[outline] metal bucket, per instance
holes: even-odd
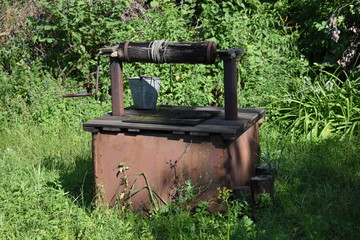
[[[159,92],[160,88],[160,84],[161,78],[157,77],[131,77],[133,78],[129,78],[129,83],[133,100],[134,105],[132,106],[136,109],[153,109],[156,107],[157,99]]]

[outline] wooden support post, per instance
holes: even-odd
[[[233,200],[245,201],[250,205],[252,205],[251,188],[250,186],[241,186],[232,189],[232,196]]]
[[[273,176],[269,175],[259,175],[261,176],[256,176],[251,178],[251,192],[254,204],[254,205],[258,207],[265,206],[271,202],[273,200],[274,196],[274,180]]]
[[[123,79],[122,64],[118,58],[116,57],[110,57],[110,62],[111,84],[112,106],[112,116],[123,116],[124,114],[124,109],[123,88]]]
[[[230,49],[224,50],[217,52],[220,57],[224,63],[224,83],[225,105],[225,120],[235,120],[238,118],[237,91],[237,74],[236,61],[238,56],[242,53],[242,49],[234,48],[236,49]]]
[[[277,165],[269,163],[268,163],[256,167],[255,172],[255,174],[256,176],[261,175],[269,175],[276,176],[277,172]]]
[[[224,59],[224,81],[225,103],[225,119],[228,120],[235,120],[238,118],[237,101],[237,79],[236,58],[234,57],[230,57],[226,59]]]

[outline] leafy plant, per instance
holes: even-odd
[[[360,85],[360,78],[352,78],[355,76],[347,76],[346,80],[342,81],[334,74],[324,71],[322,71],[317,77],[313,84],[309,78],[300,78],[295,82],[293,87],[297,91],[288,95],[281,103],[284,107],[279,108],[279,117],[277,121],[284,125],[285,129],[291,133],[294,137],[299,135],[306,135],[308,138],[327,137],[334,133],[344,136],[352,136],[358,134],[359,130],[360,110],[359,106],[360,102],[359,93]]]
[[[147,177],[145,173],[141,173],[134,175],[143,178],[145,182],[145,186],[138,188],[134,189],[138,178],[137,178],[131,183],[129,183],[128,177],[132,175],[126,175],[126,171],[130,169],[127,166],[126,168],[124,163],[120,163],[118,167],[118,171],[117,175],[121,175],[121,181],[120,186],[121,192],[117,193],[118,197],[117,201],[122,205],[121,210],[125,211],[125,208],[130,207],[130,209],[132,205],[131,198],[135,195],[141,191],[146,189],[148,191],[149,197],[150,208],[147,210],[150,216],[157,213],[160,209],[162,204],[167,204],[167,202],[163,199],[152,189],[150,185]]]
[[[359,10],[360,8],[359,1],[355,0],[337,0],[325,2],[306,0],[302,0],[298,1],[283,1],[288,5],[286,13],[289,18],[289,25],[295,27],[299,30],[300,36],[298,43],[302,53],[309,59],[310,63],[325,63],[334,65],[332,69],[336,69],[338,60],[342,57],[343,53],[358,36],[358,30],[354,31],[350,29],[359,29]],[[357,65],[352,65],[351,68],[352,68]],[[307,8],[307,12],[303,10]]]
[[[54,1],[42,0],[40,3],[44,10],[45,19],[30,18],[29,27],[35,30],[31,40],[33,48],[37,50],[37,53],[51,70],[55,71],[55,74],[59,75],[66,79],[70,76],[74,78],[86,79],[90,72],[89,67],[95,64],[94,58],[100,48],[109,43],[119,34],[117,27],[123,20],[121,14],[130,3],[127,1],[117,1],[113,0],[97,1]],[[122,33],[126,32],[125,28]]]

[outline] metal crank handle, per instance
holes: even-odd
[[[98,90],[99,75],[100,65],[100,53],[98,56],[97,63],[96,74],[95,91],[90,93],[82,93],[70,94],[66,94],[62,95],[63,98],[78,97],[93,96],[97,94]]]

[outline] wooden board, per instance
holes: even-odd
[[[203,121],[195,126],[172,125],[144,123],[131,123],[122,121],[128,116],[137,114],[140,110],[129,109],[125,109],[125,116],[112,116],[108,114],[83,124],[84,130],[92,132],[103,131],[103,129],[113,129],[118,132],[135,131],[140,132],[144,131],[149,132],[167,132],[172,133],[176,132],[185,134],[196,135],[201,135],[218,134],[227,139],[235,139],[253,125],[265,117],[265,109],[261,108],[238,108],[238,120],[224,120],[224,109],[217,107],[189,107],[189,109],[200,111],[221,111],[218,115]]]
[[[205,120],[213,117],[221,113],[221,111],[192,110],[187,108],[181,108],[167,107],[169,108],[162,107],[161,109],[153,110],[142,111],[138,111],[132,114],[129,114],[122,119],[123,122],[132,123],[158,124],[166,125],[189,126],[194,126]]]

